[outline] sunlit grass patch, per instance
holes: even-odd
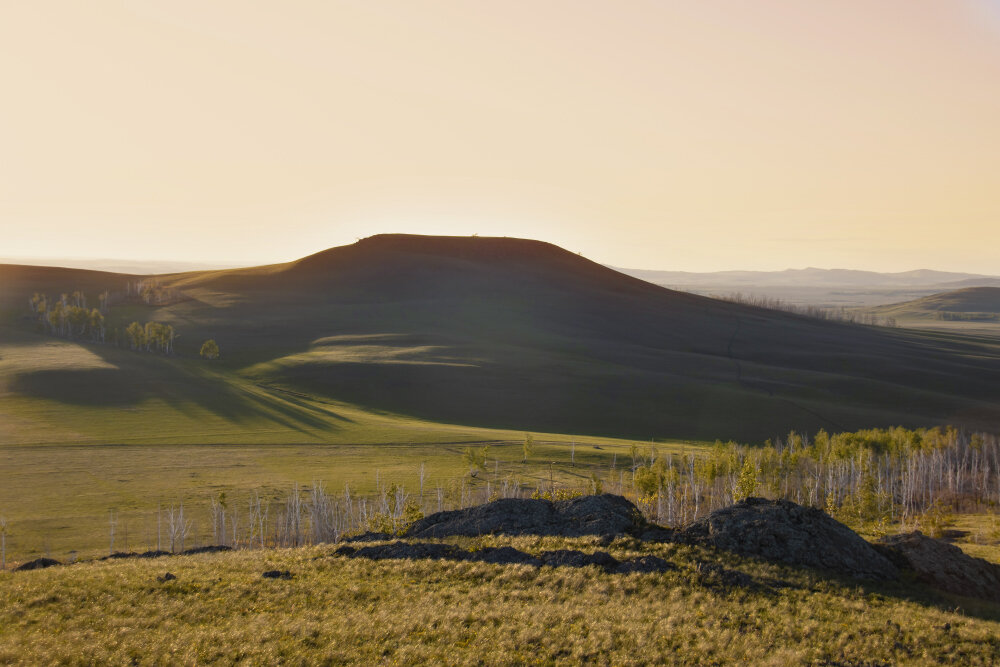
[[[932,664],[943,662],[990,664],[1000,658],[1000,625],[981,609],[979,617],[941,606],[906,585],[863,587],[857,582],[828,579],[818,573],[732,557],[699,548],[675,545],[645,545],[626,538],[606,545],[595,539],[485,537],[450,541],[468,548],[506,545],[532,552],[548,549],[608,550],[616,558],[652,553],[670,560],[678,569],[662,574],[609,575],[596,567],[561,568],[427,560],[371,561],[334,555],[334,546],[237,552],[144,560],[95,562],[31,572],[0,574],[0,663],[92,662],[105,663],[303,662],[494,664],[573,664],[726,663],[783,664],[820,661]],[[696,563],[705,561],[739,569],[758,580],[781,580],[788,585],[729,589],[699,583]],[[290,570],[292,579],[263,579],[261,573],[271,569]],[[156,579],[169,570],[178,579],[162,582]]]

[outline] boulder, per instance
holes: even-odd
[[[857,578],[875,580],[895,580],[899,575],[897,568],[887,558],[848,527],[833,519],[820,510],[801,506],[789,501],[749,498],[744,501],[716,511],[694,523],[676,535],[678,541],[712,547],[746,556],[753,556],[774,562],[823,569]]]
[[[918,531],[883,538],[877,546],[899,567],[913,571],[925,583],[945,591],[965,596],[1000,602],[1000,566],[966,554],[958,547],[924,535]]]

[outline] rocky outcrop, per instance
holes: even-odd
[[[1000,602],[1000,566],[966,554],[959,548],[916,531],[883,538],[877,546],[900,568],[913,571],[923,582],[945,591],[965,596]]]
[[[57,560],[43,557],[38,559],[26,562],[15,568],[14,571],[24,571],[47,568],[63,564]]]
[[[739,554],[792,565],[818,568],[862,579],[889,580],[898,578],[899,571],[888,559],[849,528],[817,509],[804,507],[789,501],[749,498],[740,503],[718,510],[699,520],[675,536],[678,541],[707,546]]]
[[[671,563],[654,556],[646,556],[620,561],[606,552],[600,551],[588,553],[577,550],[557,550],[543,551],[536,556],[510,547],[488,547],[476,550],[466,550],[454,545],[430,543],[409,543],[398,541],[387,544],[366,546],[358,548],[345,545],[336,550],[336,554],[353,558],[365,558],[374,560],[395,559],[415,560],[419,559],[482,562],[497,564],[519,564],[535,566],[568,567],[584,567],[593,565],[607,572],[624,574],[631,573],[656,573],[676,569]]]
[[[421,538],[455,536],[476,536],[492,534],[576,537],[590,535],[610,536],[639,534],[646,525],[636,507],[623,497],[606,494],[553,502],[541,499],[502,499],[478,506],[459,510],[439,512],[417,521],[406,531],[405,536]]]

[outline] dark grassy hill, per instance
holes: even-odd
[[[184,291],[192,299],[148,312],[148,319],[172,322],[181,333],[180,353],[194,355],[201,340],[213,336],[222,348],[225,368],[259,383],[439,421],[530,430],[615,435],[639,438],[766,438],[788,430],[849,429],[875,425],[957,423],[1000,428],[1000,349],[958,337],[848,326],[734,304],[665,289],[622,274],[546,243],[506,238],[458,238],[385,235],[325,251],[292,263],[247,269],[177,274],[160,278]]]
[[[93,305],[97,306],[96,297],[104,289],[123,290],[127,282],[137,276],[100,271],[54,267],[0,264],[0,309],[11,309],[19,311],[27,306],[27,299],[35,292],[48,293],[50,297],[79,290],[96,299]]]

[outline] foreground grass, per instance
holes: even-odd
[[[439,561],[371,561],[338,557],[329,546],[292,550],[239,552],[138,561],[93,562],[39,571],[0,574],[0,663],[194,664],[212,662],[414,664],[574,664],[725,663],[792,664],[832,661],[849,664],[913,663],[995,664],[1000,658],[1000,608],[957,600],[936,599],[906,585],[863,587],[857,582],[825,579],[816,573],[743,560],[678,545],[645,545],[622,538],[606,549],[619,558],[654,552],[679,567],[665,574],[613,575],[591,567],[579,569]],[[595,541],[540,538],[462,540],[464,546],[509,544],[527,551],[557,548],[600,549]],[[697,562],[715,561],[772,584],[747,588],[726,587],[698,574]],[[290,569],[291,580],[261,578],[262,571]],[[168,569],[177,580],[157,581]]]

